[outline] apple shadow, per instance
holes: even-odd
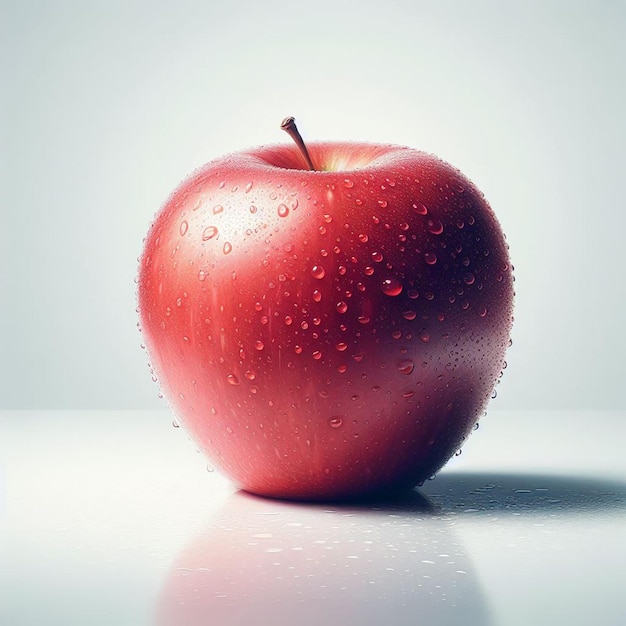
[[[259,502],[272,502],[277,506],[284,505],[295,509],[299,508],[311,510],[334,510],[346,513],[351,511],[356,512],[390,513],[395,512],[422,514],[435,513],[439,510],[437,505],[430,500],[427,495],[416,488],[410,488],[399,491],[339,499],[295,500],[269,497],[242,490],[237,492],[240,497]]]
[[[591,477],[525,473],[500,474],[485,472],[442,472],[439,476],[420,487],[419,491],[428,502],[434,515],[457,514],[480,515],[499,513],[514,515],[525,514],[570,516],[586,514],[600,514],[623,513],[626,509],[626,482]]]
[[[300,507],[311,510],[334,510],[344,512],[401,513],[408,516],[436,516],[461,513],[477,515],[494,513],[516,515],[520,513],[572,515],[586,513],[614,513],[626,511],[626,482],[581,476],[569,476],[533,473],[449,472],[444,471],[434,479],[427,481],[424,485],[403,491],[340,501],[297,501],[268,498],[241,490],[239,496],[250,501],[271,502],[280,507],[281,503],[293,509]]]

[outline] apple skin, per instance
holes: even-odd
[[[438,471],[459,448],[485,409],[503,368],[512,323],[513,279],[506,241],[497,219],[481,193],[461,172],[432,155],[400,146],[351,143],[312,143],[307,148],[318,171],[309,171],[295,145],[266,146],[222,157],[204,166],[180,184],[157,215],[146,238],[138,278],[140,325],[153,370],[165,397],[180,423],[214,466],[241,488],[260,495],[299,500],[340,500],[413,487]]]

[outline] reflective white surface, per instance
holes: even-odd
[[[95,626],[281,624],[595,624],[616,625],[626,623],[626,605],[623,592],[626,551],[626,462],[620,452],[625,433],[626,412],[492,412],[463,450],[436,479],[401,501],[344,505],[298,504],[263,499],[239,492],[216,472],[206,472],[206,463],[165,412],[74,412],[3,412],[0,421],[0,624],[10,626],[89,624]]]

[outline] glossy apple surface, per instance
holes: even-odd
[[[299,499],[336,499],[414,486],[436,472],[455,453],[482,414],[502,370],[512,322],[513,281],[506,242],[497,219],[481,193],[458,170],[431,155],[404,147],[366,144],[315,143],[307,146],[317,171],[309,171],[295,145],[267,146],[223,157],[200,168],[177,188],[152,223],[140,261],[138,294],[141,326],[154,372],[176,417],[215,466],[242,488],[261,495]]]

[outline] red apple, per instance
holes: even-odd
[[[158,214],[147,236],[138,274],[140,323],[155,375],[175,415],[211,462],[243,489],[262,495],[298,499],[339,499],[414,486],[436,472],[457,451],[482,414],[502,370],[512,322],[513,280],[505,237],[483,194],[456,169],[434,156],[405,147],[359,143],[313,143],[308,146],[282,145],[266,146],[226,156],[205,165],[180,184]]]

